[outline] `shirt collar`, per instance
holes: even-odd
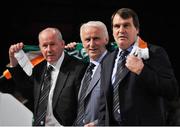
[[[98,65],[102,60],[107,53],[107,50],[103,51],[105,52],[97,59],[95,60],[90,59],[90,62],[95,63],[93,64]]]
[[[134,46],[134,44],[132,45],[127,49],[126,50],[130,53]],[[120,47],[119,50],[118,55],[120,55],[120,53],[122,50]]]
[[[60,58],[59,57],[58,61],[52,64],[50,64],[48,61],[47,66],[51,65],[55,70],[56,69],[58,69],[58,71],[63,61],[64,57],[64,52],[62,52],[62,54]]]

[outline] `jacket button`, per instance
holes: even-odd
[[[118,113],[120,114],[120,109],[118,109]]]
[[[39,123],[42,125],[45,123],[42,121]]]
[[[85,124],[85,119],[83,119],[83,123]]]

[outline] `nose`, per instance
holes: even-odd
[[[91,39],[89,43],[89,44],[91,47],[94,46],[95,42],[94,39]]]
[[[51,50],[51,46],[49,44],[47,47],[47,51],[50,52]]]
[[[120,32],[124,32],[125,30],[125,29],[122,25],[119,29]]]
[[[92,38],[89,44],[92,45],[94,42]]]

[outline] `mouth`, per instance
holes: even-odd
[[[126,36],[120,35],[122,36],[117,37],[122,40],[127,39],[127,36]]]
[[[47,55],[47,58],[52,58],[54,56],[52,55]]]
[[[127,37],[123,36],[124,37],[119,37],[118,40],[121,41],[127,41],[129,39]]]
[[[47,55],[47,57],[52,57],[54,55]]]
[[[90,52],[96,52],[98,50],[96,49],[89,49]]]

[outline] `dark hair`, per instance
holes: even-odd
[[[118,10],[113,13],[111,17],[111,23],[113,26],[113,20],[115,15],[117,14],[124,19],[127,19],[132,17],[134,26],[137,28],[135,29],[139,29],[140,26],[138,16],[136,13],[136,12],[129,8],[122,8]]]

